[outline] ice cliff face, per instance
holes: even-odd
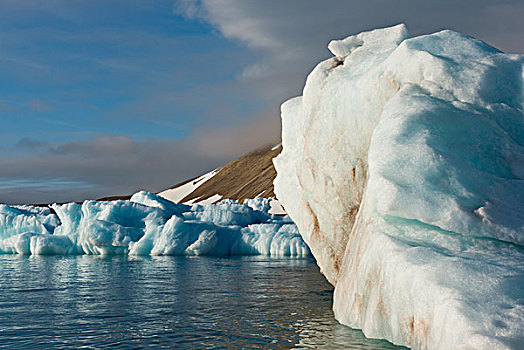
[[[308,77],[302,96],[289,100],[282,106],[283,152],[274,161],[277,172],[274,192],[296,224],[328,280],[335,285],[334,309],[336,318],[344,324],[362,329],[367,336],[382,338],[418,349],[518,349],[524,340],[524,247],[524,169],[523,56],[507,54],[472,38],[449,30],[410,39],[404,24],[364,33],[329,43],[329,48],[335,57],[320,63]]]
[[[51,206],[54,212],[49,208],[0,205],[0,253],[27,254],[95,254],[168,255],[259,255],[304,257],[310,255],[309,250],[300,236],[296,227],[289,218],[269,214],[270,204],[269,199],[260,198],[249,200],[242,205],[232,200],[226,200],[216,204],[190,206],[171,202],[154,194],[146,192],[138,192],[128,201],[86,201],[82,204],[72,203]]]

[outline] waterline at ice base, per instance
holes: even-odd
[[[522,349],[524,342],[524,153],[523,73],[524,56],[507,54],[471,37],[450,31],[410,38],[404,25],[362,33],[329,43],[329,48],[334,56],[318,64],[307,79],[302,96],[291,99],[282,106],[283,152],[274,161],[278,175],[275,181],[275,194],[297,226],[327,279],[335,286],[334,314],[342,324],[362,329],[367,337],[380,338],[416,349]]]

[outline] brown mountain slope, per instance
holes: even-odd
[[[216,174],[202,184],[193,191],[176,201],[181,202],[186,202],[198,199],[197,203],[216,195],[220,195],[222,199],[234,199],[242,201],[247,198],[253,198],[257,196],[268,198],[274,198],[273,183],[276,173],[272,161],[281,151],[282,147],[280,145],[274,147],[268,146],[257,149],[238,158],[215,170]],[[171,187],[168,190],[160,192],[160,196],[167,191],[178,188],[192,182],[197,183],[200,178],[196,177],[186,180]],[[97,199],[101,201],[116,200],[120,199],[125,200],[129,200],[131,196],[111,196]]]
[[[273,183],[276,173],[272,161],[281,151],[281,146],[275,147],[268,146],[258,149],[230,162],[218,169],[218,173],[205,182],[194,191],[182,199],[181,202],[186,202],[198,198],[199,201],[204,200],[214,195],[220,195],[224,198],[235,199],[242,201],[247,198],[253,198],[257,196],[268,198],[274,198]],[[187,182],[185,182],[171,188],[175,188]]]

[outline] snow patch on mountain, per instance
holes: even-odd
[[[199,187],[218,173],[218,169],[215,169],[193,180],[188,181],[187,183],[183,184],[178,187],[168,189],[157,194],[161,197],[169,200],[176,203],[180,203],[182,199],[183,199],[193,192]],[[217,201],[220,199],[218,197]]]
[[[281,143],[271,147],[266,146],[244,155],[221,167],[199,177],[175,186],[157,194],[162,197],[177,203],[206,205],[216,203],[223,199],[234,199],[240,202],[253,198],[268,198],[270,202],[269,214],[288,215],[275,197],[273,190],[273,181],[276,175],[272,161],[274,157],[280,153]]]

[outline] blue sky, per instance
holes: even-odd
[[[188,20],[173,13],[173,2],[106,2],[87,1],[56,5],[21,5],[17,2],[0,4],[0,78],[0,107],[3,123],[1,146],[6,147],[23,138],[51,141],[64,141],[90,137],[101,134],[124,134],[135,138],[187,136],[206,114],[206,108],[212,102],[226,113],[246,114],[252,106],[247,98],[242,103],[232,100],[222,104],[215,95],[200,96],[193,91],[202,85],[221,84],[234,79],[239,70],[237,65],[249,60],[249,53],[241,50],[235,42],[224,38],[204,21]],[[208,65],[209,60],[217,60],[218,64]]]
[[[260,145],[279,142],[279,105],[288,98],[299,94],[308,73],[318,61],[330,56],[326,48],[329,41],[365,30],[405,22],[413,36],[448,28],[475,36],[506,51],[524,53],[524,2],[508,0],[419,1],[345,0],[263,0],[79,1],[0,0],[0,194],[0,201],[9,203],[66,201],[120,194],[129,194],[141,189],[156,191],[214,168]]]

